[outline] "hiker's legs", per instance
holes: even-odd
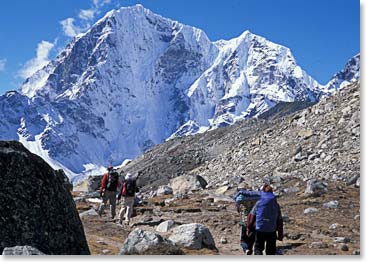
[[[240,230],[240,244],[245,254],[248,247],[246,236],[246,229],[244,225],[241,225]]]
[[[262,232],[256,231],[255,236],[256,234],[255,247],[255,255],[262,255],[263,253],[265,242],[265,240]]]
[[[125,200],[125,204],[126,208],[125,217],[126,223],[129,223],[130,219],[132,215],[134,200],[136,198],[132,197],[126,197]]]
[[[106,195],[106,193],[105,193],[102,198],[102,202],[99,207],[98,210],[98,214],[101,216],[102,215],[105,208],[107,204],[108,199]]]
[[[110,191],[109,192],[109,197],[110,207],[110,211],[112,219],[116,216],[116,192]]]
[[[119,213],[119,220],[121,224],[124,217],[126,209],[125,198],[126,197],[122,197],[121,203],[121,207]]]
[[[252,254],[253,248],[255,241],[255,232],[250,232],[248,236],[248,248],[251,252],[249,253]]]
[[[266,255],[275,255],[276,253],[276,232],[270,232],[272,233],[267,233],[266,240]]]

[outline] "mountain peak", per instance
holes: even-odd
[[[170,137],[194,134],[232,124],[240,120],[256,117],[282,102],[305,101],[316,101],[322,92],[320,85],[298,66],[289,49],[254,34],[247,30],[235,39],[211,42],[202,30],[157,15],[140,5],[110,11],[86,32],[74,38],[58,56],[45,67],[26,80],[22,87],[22,94],[0,98],[0,108],[7,124],[0,127],[2,137],[21,140],[24,145],[43,157],[55,167],[64,169],[69,174],[86,174],[95,170],[101,171],[108,164],[119,165],[126,159],[131,159]]]

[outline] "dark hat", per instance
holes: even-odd
[[[263,188],[262,186],[262,191],[267,192],[273,192],[273,188],[268,184],[264,184]]]

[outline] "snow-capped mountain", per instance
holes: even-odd
[[[357,54],[349,60],[346,64],[344,69],[334,75],[330,81],[328,83],[325,88],[326,91],[332,92],[349,84],[352,82],[359,80],[360,76],[360,54]]]
[[[227,41],[211,42],[202,30],[157,15],[139,5],[110,11],[87,32],[79,35],[50,63],[24,82],[20,93],[12,91],[0,97],[0,139],[18,139],[33,152],[39,154],[55,168],[63,168],[70,177],[95,170],[100,171],[108,164],[119,165],[127,158],[132,159],[154,145],[176,136],[192,134],[234,123],[240,119],[257,116],[282,101],[315,101],[326,92],[325,87],[320,85],[298,66],[289,49],[247,31],[237,38]]]

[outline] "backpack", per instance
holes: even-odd
[[[113,170],[108,173],[108,181],[106,186],[106,190],[111,191],[116,191],[117,189],[119,176],[117,172]]]
[[[258,230],[262,232],[274,232],[276,231],[278,215],[279,213],[279,207],[276,198],[273,194],[274,193],[263,193],[261,199],[257,202],[256,207],[256,230]]]
[[[135,192],[137,192],[136,183],[136,182],[137,181],[128,179],[129,180],[124,181],[122,188],[121,195],[125,197],[131,197],[135,196]]]

